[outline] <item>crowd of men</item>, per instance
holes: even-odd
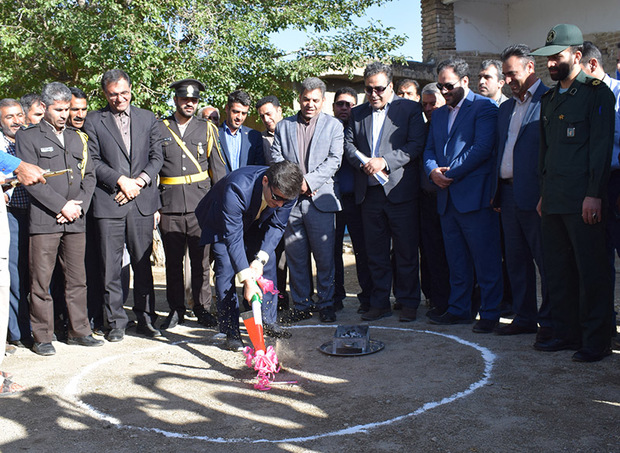
[[[197,109],[204,84],[192,78],[173,82],[175,112],[163,119],[132,104],[132,80],[123,70],[108,70],[100,80],[107,107],[89,112],[84,92],[52,81],[38,94],[0,101],[1,171],[6,177],[15,176],[22,185],[4,188],[7,214],[1,214],[9,229],[8,270],[1,269],[4,284],[10,282],[10,310],[2,306],[1,338],[8,323],[8,347],[29,347],[39,355],[55,355],[53,343],[60,334],[70,344],[92,347],[123,340],[130,322],[124,307],[128,292],[123,262],[131,263],[136,331],[148,337],[158,337],[151,258],[154,227],[159,226],[166,258],[166,295],[170,310],[160,329],[169,329],[186,321],[186,292],[199,323],[210,328],[218,325],[231,351],[243,348],[238,315],[257,292],[256,280],[263,276],[276,281],[281,294],[262,294],[265,334],[278,338],[292,335],[282,325],[309,319],[317,312],[321,322],[333,323],[345,297],[342,251],[345,228],[351,236],[360,288],[358,313],[363,321],[377,321],[399,310],[399,322],[416,321],[422,292],[431,306],[426,315],[432,325],[473,324],[473,332],[503,335],[536,334],[535,349],[545,351],[575,350],[574,361],[593,362],[611,354],[611,337],[615,334],[613,303],[615,251],[620,250],[620,161],[620,83],[604,73],[601,52],[574,25],[560,24],[549,32],[545,46],[533,52],[524,44],[508,46],[497,60],[484,61],[479,72],[478,95],[469,88],[470,69],[464,60],[452,57],[437,64],[437,81],[421,88],[415,80],[405,79],[394,89],[391,66],[375,62],[364,69],[365,102],[358,106],[358,92],[346,86],[335,93],[332,116],[323,112],[327,85],[315,76],[301,82],[298,113],[284,119],[278,98],[268,95],[254,105],[266,130],[261,133],[244,125],[253,101],[242,89],[229,94],[223,123],[215,106]],[[535,73],[534,55],[545,56],[554,88],[547,88]],[[511,300],[512,323],[499,325],[504,300]],[[3,372],[3,394],[20,390]],[[214,260],[216,307],[212,306],[210,267]],[[536,271],[541,279],[542,303],[537,302]],[[237,301],[236,281],[243,284],[244,301]],[[504,85],[511,89],[510,100],[501,92]]]

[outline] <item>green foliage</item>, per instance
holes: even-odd
[[[392,36],[392,30],[376,22],[363,27],[355,26],[351,20],[362,15],[370,5],[383,4],[385,0],[3,0],[0,5],[0,97],[18,97],[27,92],[39,91],[46,82],[57,81],[82,88],[91,99],[91,108],[105,105],[99,87],[100,78],[105,69],[122,68],[132,76],[134,103],[162,114],[170,110],[167,102],[171,95],[168,86],[174,80],[191,77],[204,81],[208,89],[204,101],[220,106],[225,103],[227,93],[238,88],[246,89],[255,98],[274,93],[286,103],[293,99],[292,83],[329,71],[351,72],[372,59],[388,60],[391,52],[404,42],[403,36]],[[286,29],[300,30],[309,34],[308,42],[294,53],[287,54],[270,43],[269,35]]]

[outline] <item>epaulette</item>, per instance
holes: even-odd
[[[591,86],[595,87],[606,86],[606,85],[602,80],[595,78],[590,77],[586,77],[586,81],[585,84]]]

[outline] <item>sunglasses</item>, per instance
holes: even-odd
[[[455,84],[449,83],[442,84],[440,83],[436,83],[437,88],[441,91],[445,88],[448,92],[449,91],[453,90],[456,86]]]
[[[387,86],[382,86],[384,87],[379,86],[375,87],[369,86],[365,86],[365,92],[369,95],[370,95],[374,92],[373,91],[379,96],[383,94],[387,88]]]
[[[278,202],[286,202],[290,201],[289,199],[282,197],[274,193],[273,190],[272,186],[270,185],[269,187],[271,195],[272,200]]]
[[[339,107],[352,107],[353,105],[353,103],[346,101],[343,100],[335,102],[335,105]]]

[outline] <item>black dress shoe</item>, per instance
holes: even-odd
[[[443,314],[438,316],[434,315],[429,316],[429,323],[439,325],[444,325],[465,324],[472,324],[472,319],[461,318],[447,311]]]
[[[565,350],[578,350],[581,348],[581,344],[577,341],[556,338],[545,342],[535,342],[533,346],[536,350],[540,351],[549,352],[553,352]]]
[[[405,306],[403,306],[399,316],[399,322],[411,322],[416,320],[417,318],[417,310],[418,309]]]
[[[438,317],[444,314],[446,311],[445,309],[441,309],[438,307],[433,307],[426,312],[426,316],[430,318],[431,316],[435,316]]]
[[[481,319],[475,323],[472,329],[473,333],[483,333],[487,334],[493,332],[498,322],[494,320],[485,319]]]
[[[91,335],[80,337],[69,337],[66,344],[73,345],[77,345],[91,347],[101,346],[105,343],[101,340],[96,339]]]
[[[385,308],[381,308],[371,307],[369,311],[361,315],[361,319],[367,321],[373,321],[378,320],[382,318],[392,316],[392,312],[389,307]]]
[[[241,337],[235,336],[227,336],[226,341],[225,339],[224,347],[228,350],[238,352],[238,351],[242,351],[244,349],[244,345],[242,340]]]
[[[360,305],[357,311],[358,314],[362,314],[366,313],[370,310],[370,306],[369,305],[360,303]]]
[[[34,352],[39,355],[44,356],[50,356],[55,355],[56,351],[51,342],[49,343],[43,343],[35,342],[33,346],[33,352]]]
[[[547,342],[553,338],[553,328],[548,326],[542,326],[538,328],[538,329],[536,337],[536,342],[538,343]]]
[[[285,329],[275,322],[274,324],[264,324],[263,328],[264,334],[270,337],[277,338],[289,338],[292,336],[291,332]]]
[[[107,334],[105,338],[110,342],[119,342],[123,340],[124,338],[125,333],[125,329],[119,328],[112,328]]]
[[[139,323],[136,328],[136,332],[149,338],[152,338],[161,337],[161,332],[153,327],[153,325],[149,323]]]
[[[501,336],[507,336],[523,334],[528,334],[537,333],[537,327],[535,326],[529,327],[516,324],[514,322],[510,324],[498,326],[495,330],[494,333]]]
[[[304,320],[312,318],[312,314],[311,309],[301,310],[294,308],[293,309],[283,313],[280,318],[280,322],[286,324],[290,324],[298,322]]]
[[[611,348],[607,348],[602,351],[594,351],[584,348],[579,350],[572,356],[572,360],[576,362],[584,362],[588,363],[595,362],[599,361],[608,356],[612,354]]]
[[[319,310],[319,318],[322,323],[328,323],[335,322],[336,320],[336,316],[335,311],[333,307],[327,307]]]
[[[176,311],[171,311],[164,322],[162,324],[160,328],[164,330],[173,328],[179,324],[184,324],[184,314]]]

